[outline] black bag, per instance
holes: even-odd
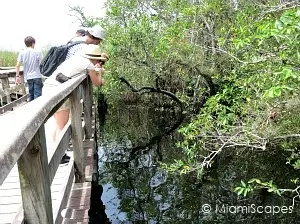
[[[56,80],[61,83],[63,83],[69,80],[70,79],[72,78],[68,77],[61,73],[58,73],[56,76]]]
[[[63,61],[65,61],[69,48],[73,47],[75,45],[82,43],[84,43],[84,41],[75,41],[73,42],[68,42],[67,44],[59,46],[51,47],[44,58],[43,59],[40,65],[40,72],[45,76],[49,77]]]

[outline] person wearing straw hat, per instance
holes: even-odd
[[[88,74],[94,86],[100,86],[104,84],[102,77],[104,70],[102,66],[109,59],[108,54],[102,53],[100,47],[96,45],[88,45],[83,54],[77,54],[63,62],[44,83],[43,91],[43,95],[53,94],[53,87],[60,85],[70,79],[83,75]],[[69,119],[69,113],[70,107],[68,99],[56,112],[54,116],[56,123],[56,129],[53,134],[53,140],[54,142],[68,121]]]

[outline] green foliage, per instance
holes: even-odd
[[[14,67],[16,65],[18,54],[17,52],[7,51],[2,51],[4,50],[0,51],[0,66],[5,67]]]
[[[295,9],[285,11],[280,15],[269,15],[258,20],[254,20],[259,9],[248,7],[248,11],[240,11],[231,15],[237,18],[236,23],[226,24],[232,38],[225,39],[221,36],[220,45],[227,43],[227,48],[224,55],[232,62],[219,64],[223,73],[217,81],[220,87],[218,93],[207,101],[205,106],[197,116],[185,127],[181,128],[180,132],[184,135],[185,139],[180,144],[193,164],[198,164],[201,170],[208,157],[217,158],[211,152],[219,153],[223,147],[245,147],[254,148],[258,146],[265,147],[262,139],[267,139],[277,135],[291,134],[300,129],[298,114],[289,103],[298,97],[299,87],[298,83],[300,75],[298,67],[299,55],[298,51],[299,41],[298,35],[299,31],[299,10]],[[224,24],[220,24],[220,33],[225,32]],[[292,165],[297,169],[300,165],[296,162]],[[244,194],[250,192],[248,188],[240,194]],[[203,163],[199,162],[199,158],[203,158]],[[286,129],[288,123],[291,129]],[[295,118],[294,122],[291,118]]]
[[[211,167],[218,156],[223,150],[241,148],[267,150],[271,147],[286,150],[289,145],[284,135],[297,133],[300,127],[298,94],[300,77],[299,68],[299,28],[300,9],[296,7],[286,7],[276,0],[262,1],[239,1],[236,5],[232,1],[216,0],[207,0],[194,2],[185,0],[155,0],[132,0],[128,1],[107,0],[107,18],[101,22],[107,31],[107,37],[103,46],[112,59],[106,64],[105,85],[101,90],[109,97],[110,103],[114,103],[113,99],[125,101],[130,94],[127,87],[120,83],[119,76],[124,77],[135,86],[154,86],[159,77],[159,86],[176,94],[183,100],[188,110],[210,88],[200,72],[207,74],[213,81],[217,90],[213,96],[209,96],[198,114],[191,116],[189,122],[179,130],[184,139],[178,144],[186,156],[170,164],[161,164],[166,170],[183,174],[195,172],[201,178],[205,170]],[[242,184],[238,190],[239,194],[247,195],[255,186],[266,187],[276,193],[276,188],[269,182],[260,182],[256,181]],[[287,159],[296,170],[300,167],[298,158]],[[298,154],[293,146],[291,153]]]
[[[238,194],[238,195],[242,195],[245,197],[250,193],[254,191],[254,190],[266,188],[268,192],[271,192],[281,196],[280,190],[279,190],[277,186],[272,183],[272,181],[266,182],[262,182],[261,180],[254,178],[245,183],[242,179],[241,181],[241,185],[235,188],[235,192],[239,193]]]
[[[291,182],[295,184],[299,184],[299,178],[294,178],[296,179],[291,179]]]
[[[241,186],[235,188],[235,190],[238,194],[239,195],[243,195],[244,197],[249,193],[253,191],[253,189],[250,184],[247,184],[243,181],[241,181]]]
[[[191,16],[201,8],[192,4],[187,1],[125,1],[111,0],[107,1],[108,11],[108,17],[104,22],[108,32],[107,40],[105,46],[110,55],[113,60],[106,68],[111,71],[110,75],[105,78],[109,81],[103,90],[111,96],[118,96],[126,94],[126,88],[123,88],[118,81],[118,76],[123,76],[131,83],[139,87],[147,85],[154,86],[156,78],[159,77],[162,82],[159,84],[161,88],[166,89],[178,94],[182,99],[186,99],[186,94],[184,88],[188,88],[188,83],[196,81],[198,77],[192,75],[187,78],[187,72],[188,68],[183,66],[178,66],[178,61],[184,62],[193,66],[201,62],[202,48],[196,49],[188,40],[189,33]],[[184,67],[184,72],[181,71]]]
[[[298,170],[300,169],[300,159],[299,159],[295,161],[293,165],[294,168]]]

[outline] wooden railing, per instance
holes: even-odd
[[[26,89],[25,87],[24,80],[23,80],[21,85],[16,85],[14,81],[12,86],[9,79],[14,80],[15,80],[15,78],[16,70],[12,67],[13,68],[5,67],[0,67],[0,78],[2,85],[0,88],[0,114],[4,113],[9,110],[21,103],[26,101],[27,99]],[[12,102],[11,95],[15,94],[15,101]],[[20,74],[22,75],[23,71],[21,69]],[[3,102],[5,102],[5,107]],[[18,96],[20,95],[21,97]]]
[[[26,104],[14,111],[0,116],[0,185],[2,184],[16,163],[18,164],[20,183],[24,213],[24,217],[27,223],[35,224],[39,223],[44,224],[53,224],[58,213],[53,216],[51,194],[50,189],[51,183],[58,168],[60,161],[68,146],[70,131],[72,139],[76,182],[84,182],[85,178],[83,163],[83,137],[88,138],[92,138],[92,88],[90,79],[86,76],[80,76],[61,85],[53,88],[53,93],[48,95],[44,95]],[[47,157],[46,141],[44,124],[62,104],[68,97],[71,104],[71,122],[70,127],[65,127],[62,135],[53,154]],[[84,95],[83,106],[80,101],[80,95]],[[81,119],[83,110],[84,114],[84,126]],[[83,94],[80,94],[80,86],[82,86]]]

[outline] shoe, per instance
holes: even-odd
[[[64,164],[69,162],[70,161],[70,157],[66,154],[65,153],[61,160],[60,164]]]

